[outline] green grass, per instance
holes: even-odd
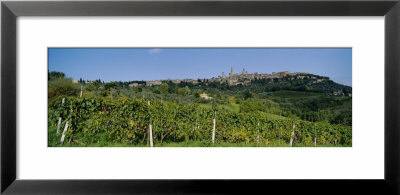
[[[199,106],[203,108],[210,109],[212,108],[212,105],[210,104],[200,104]]]
[[[269,113],[263,112],[259,112],[261,115],[266,117],[267,119],[272,120],[283,120],[288,118],[286,117],[277,115]]]
[[[240,108],[239,104],[237,104],[236,105],[235,100],[233,96],[230,96],[228,100],[229,103],[227,104],[218,104],[217,107],[221,109],[223,108],[229,111],[237,113],[240,111]],[[212,108],[212,104],[208,104],[210,103],[206,104],[200,104],[200,107],[210,109]]]
[[[240,110],[239,104],[221,104],[223,105],[218,105],[219,108],[224,108],[232,112],[238,113]]]

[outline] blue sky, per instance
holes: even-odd
[[[267,73],[283,71],[298,72],[307,72],[323,76],[327,76],[336,82],[350,86],[352,85],[352,48],[49,48],[48,53],[49,71],[57,71],[64,72],[66,76],[75,79],[93,80],[100,79],[106,82],[111,81],[152,80],[162,79],[207,78],[216,77],[224,72],[227,76],[230,71],[230,67],[234,67],[235,73],[240,73],[244,67],[250,73],[256,72],[261,73]]]

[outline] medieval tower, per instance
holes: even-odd
[[[231,67],[231,71],[229,75],[229,77],[233,77],[234,75],[234,69],[235,68]]]

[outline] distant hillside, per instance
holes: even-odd
[[[308,91],[319,92],[330,93],[334,95],[351,95],[352,91],[352,88],[348,86],[336,83],[327,77],[317,75],[309,74],[301,74],[303,75],[287,76],[277,79],[268,79],[254,80],[251,84],[258,86],[264,86],[267,90],[274,91],[284,90],[301,91]]]
[[[273,78],[265,78],[259,79],[255,78],[251,80],[245,84],[240,83],[236,85],[232,85],[227,81],[222,83],[220,80],[216,81],[212,79],[199,79],[197,83],[187,82],[181,82],[177,85],[180,87],[184,87],[188,86],[189,88],[196,89],[196,88],[205,90],[213,88],[234,93],[245,91],[250,91],[253,93],[259,93],[281,91],[281,90],[290,91],[306,91],[313,92],[326,93],[332,95],[351,96],[352,91],[351,87],[339,84],[331,80],[327,77],[305,73],[289,75]],[[176,85],[171,82],[166,82],[172,85]],[[239,78],[237,82],[242,82]]]
[[[187,87],[190,89],[199,89],[203,90],[218,89],[232,95],[245,91],[249,91],[253,93],[260,93],[280,91],[303,91],[325,93],[336,96],[351,96],[352,92],[352,87],[340,84],[333,81],[328,77],[302,72],[298,72],[292,73],[288,71],[278,72],[274,72],[270,74],[264,73],[248,73],[244,68],[241,74],[234,74],[232,70],[228,77],[223,72],[221,76],[210,78],[196,79],[192,78],[186,79],[170,79],[162,80],[140,81],[116,81],[105,83],[105,89],[116,88],[144,87],[157,88],[163,83],[168,84],[168,88],[170,92],[177,87],[182,88]],[[101,83],[101,81],[83,81],[81,78],[80,83]]]

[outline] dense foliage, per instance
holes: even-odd
[[[72,84],[72,79],[60,78],[54,78],[48,82],[48,96],[50,99],[53,98],[60,96],[71,96],[76,95],[79,89],[78,88],[73,82]]]
[[[306,145],[313,145],[315,137],[318,144],[337,144],[351,146],[351,127],[340,125],[332,125],[328,123],[315,123],[281,117],[276,119],[262,112],[236,113],[217,108],[211,109],[199,107],[195,104],[189,105],[154,100],[149,103],[143,99],[129,99],[119,100],[96,98],[85,98],[67,97],[63,105],[61,97],[49,102],[49,126],[56,126],[59,115],[64,119],[63,125],[67,120],[70,124],[70,129],[66,132],[66,136],[72,136],[85,144],[108,143],[129,143],[134,145],[139,143],[143,144],[146,140],[149,124],[153,126],[153,138],[156,144],[161,144],[166,141],[187,141],[191,140],[204,141],[211,140],[214,116],[216,120],[216,140],[234,143],[244,142],[249,143],[280,143],[288,145],[293,129],[293,124],[297,125],[294,130],[300,134],[296,136],[297,142]]]
[[[155,146],[163,146],[173,143],[183,143],[187,145],[191,143],[199,143],[195,146],[289,146],[290,139],[294,139],[294,146],[352,146],[352,106],[351,87],[345,86],[335,83],[327,78],[310,75],[317,79],[326,79],[322,82],[317,83],[312,79],[305,78],[300,80],[289,77],[278,79],[265,79],[255,80],[245,86],[232,86],[222,83],[216,83],[201,80],[196,84],[182,82],[178,84],[166,81],[160,85],[146,86],[144,81],[136,81],[137,86],[129,86],[130,82],[105,82],[100,79],[88,82],[81,79],[76,83],[65,77],[64,73],[52,72],[49,76],[49,104],[48,108],[49,118],[49,146],[60,146],[60,138],[64,127],[68,121],[65,145],[76,144],[90,146],[147,146],[149,141],[149,125],[152,125],[152,135]],[[215,136],[215,144],[211,143],[213,127],[213,119],[216,119]],[[344,95],[332,95],[335,90],[341,90]],[[211,98],[207,99],[199,96],[204,93],[208,94]],[[60,122],[61,132],[57,134],[55,130]]]

